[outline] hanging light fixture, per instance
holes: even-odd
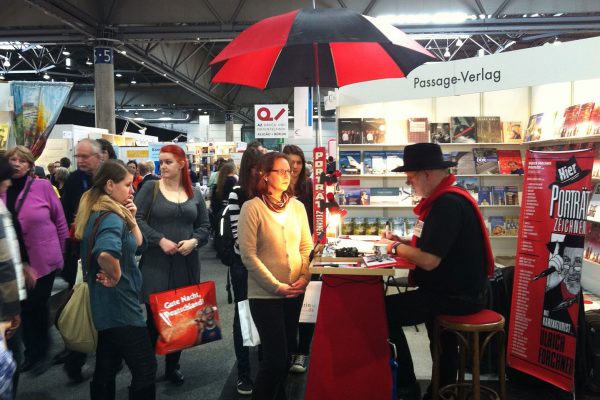
[[[445,59],[446,58],[449,58],[451,55],[451,53],[450,53],[448,48],[446,48],[446,50],[444,54]]]
[[[44,73],[43,78],[47,80],[51,78],[50,77],[47,73]]]
[[[135,79],[135,77],[133,77],[131,81],[131,84],[136,84],[137,83]]]
[[[89,58],[87,58],[86,62],[86,66],[87,64],[88,66],[93,64]]]
[[[7,53],[6,57],[4,57],[4,60],[2,65],[7,68],[11,66],[10,59],[10,53]]]
[[[5,80],[5,78],[4,74],[0,74],[0,80]]]
[[[460,47],[464,44],[462,40],[459,37],[457,41],[456,40],[456,44],[459,48]]]

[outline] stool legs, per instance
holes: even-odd
[[[501,400],[506,400],[506,390],[505,367],[505,332],[501,331],[499,335],[499,348],[498,367],[499,389],[499,395]]]
[[[472,392],[474,400],[480,400],[480,357],[479,336],[479,332],[472,332],[472,346],[471,350],[472,354]]]

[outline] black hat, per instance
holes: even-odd
[[[392,172],[403,172],[428,170],[449,168],[458,164],[455,162],[444,160],[441,148],[438,144],[430,143],[418,143],[404,147],[404,165],[393,169]]]
[[[556,181],[550,184],[549,188],[554,185],[558,185],[560,187],[564,187],[576,182],[585,177],[592,171],[588,170],[583,170],[578,166],[576,158],[573,156],[566,161],[556,161],[556,171],[555,173]]]

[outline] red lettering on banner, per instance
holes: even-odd
[[[268,121],[279,120],[286,110],[285,108],[281,108],[281,110],[276,114],[274,118],[272,117],[269,109],[265,107],[262,107],[257,110],[257,118],[262,121]]]

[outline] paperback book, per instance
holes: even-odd
[[[505,186],[503,187],[505,203],[503,204],[510,206],[514,206],[519,205],[519,194],[518,187],[514,185],[508,185],[510,186]]]
[[[387,188],[370,188],[370,205],[398,205],[400,201],[400,189],[397,187],[391,187]]]
[[[589,102],[582,105],[581,106],[576,126],[576,131],[575,136],[586,136],[590,134],[591,126],[591,118],[592,112],[594,109],[595,102]]]
[[[520,150],[501,150],[497,150],[499,170],[501,174],[515,174],[522,175],[524,172],[523,168],[523,164]]]
[[[492,190],[490,186],[481,186],[479,189],[478,194],[477,201],[479,205],[483,206],[487,206],[492,205],[492,198],[491,196]]]
[[[370,188],[364,188],[344,187],[344,194],[345,198],[344,205],[370,205]]]
[[[404,165],[403,160],[403,151],[389,150],[385,152],[386,156],[386,171],[387,173],[391,173],[393,169]]]
[[[489,216],[490,226],[490,235],[493,236],[506,236],[505,223],[505,217],[501,216],[491,216],[490,218]]]
[[[445,143],[451,143],[450,127],[450,123],[430,123],[430,134],[431,142],[440,144]]]
[[[498,160],[498,156],[497,149],[493,148],[474,148],[472,149],[475,166],[475,173],[481,175],[499,174]]]
[[[451,117],[451,126],[450,126],[452,135],[451,139],[452,143],[477,143],[477,130],[476,117]]]
[[[587,220],[600,223],[600,183],[597,183],[592,194],[588,207],[587,214]]]
[[[562,121],[562,126],[560,129],[558,136],[555,132],[555,137],[571,137],[575,135],[578,117],[580,111],[581,105],[574,105],[567,107],[564,111]]]
[[[501,186],[492,186],[491,200],[492,204],[497,206],[506,205],[506,198],[505,187]]]
[[[359,151],[340,151],[338,160],[339,164],[339,169],[342,174],[352,174],[357,175],[362,173],[361,152]]]
[[[397,259],[387,254],[383,254],[381,255],[372,255],[363,257],[363,261],[367,268],[379,268],[392,267],[397,265]]]
[[[450,168],[451,173],[458,175],[470,175],[475,174],[475,164],[472,152],[469,151],[465,152],[451,152],[451,161],[458,163],[455,167]]]
[[[478,194],[480,186],[479,178],[475,177],[457,177],[456,182],[459,186],[461,186],[467,190],[472,196],[476,200],[478,200]]]
[[[362,143],[369,144],[378,144],[385,143],[386,139],[385,137],[386,133],[386,124],[385,119],[381,118],[362,118]]]
[[[363,151],[363,166],[364,174],[384,174],[387,168],[386,165],[386,151]]]
[[[542,135],[542,122],[544,114],[541,113],[530,116],[528,124],[525,133],[523,141],[525,142],[536,141],[540,140]]]
[[[590,129],[588,134],[591,135],[600,135],[600,104],[596,103],[590,117]]]
[[[508,143],[522,143],[523,139],[521,121],[511,121],[509,122],[503,122],[502,125],[503,132],[502,136],[503,138],[503,142]]]
[[[506,235],[509,236],[518,236],[519,222],[519,217],[515,216],[506,216],[505,219],[505,227]]]
[[[476,117],[477,135],[477,143],[498,143],[502,142],[502,128],[500,120],[500,117]]]
[[[429,142],[429,135],[428,118],[407,118],[407,141],[410,143],[425,143]]]
[[[360,118],[342,118],[338,120],[338,140],[340,144],[362,144],[362,122]]]

